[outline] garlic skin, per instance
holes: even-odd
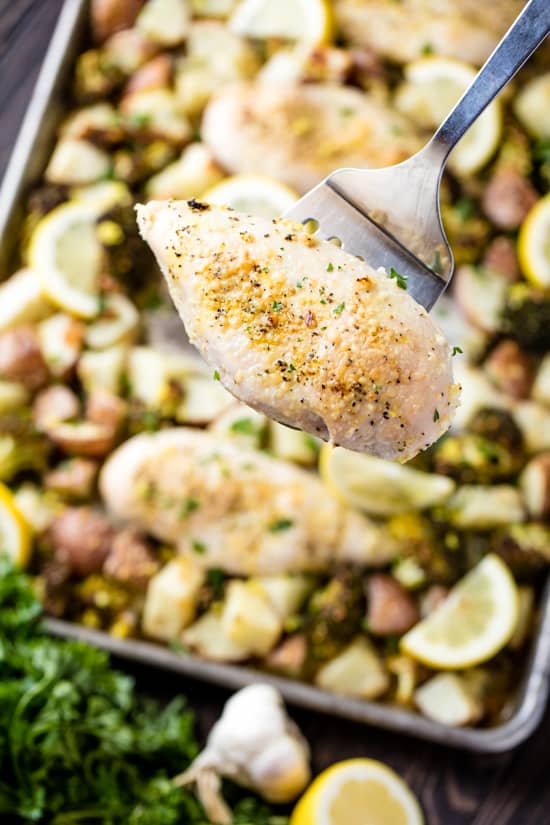
[[[179,785],[195,782],[202,803],[210,819],[220,825],[231,825],[231,812],[220,797],[220,777],[225,777],[256,792],[269,802],[280,803],[291,801],[301,792],[310,780],[309,748],[297,727],[287,716],[281,695],[274,687],[264,684],[253,684],[234,694],[227,702],[220,718],[210,731],[205,748],[186,772],[173,780]]]

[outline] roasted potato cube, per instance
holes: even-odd
[[[159,565],[146,539],[136,528],[128,527],[116,533],[112,541],[110,549],[103,565],[103,572],[106,576],[126,585],[145,591],[153,576],[157,573]]]
[[[190,15],[187,0],[147,0],[137,19],[136,24],[137,29],[148,39],[164,47],[173,47],[183,42],[188,34],[190,23]]]
[[[526,465],[521,475],[519,482],[525,505],[530,515],[535,519],[544,518],[550,515],[550,451],[536,456]]]
[[[34,401],[32,409],[32,419],[37,430],[45,432],[59,423],[78,417],[80,411],[80,401],[73,391],[66,386],[59,384],[54,384],[39,392]]]
[[[155,199],[167,199],[172,198],[181,199],[198,198],[208,189],[223,178],[222,170],[217,166],[209,149],[203,143],[193,143],[184,150],[179,159],[170,164],[148,180],[146,187],[147,197]]]
[[[487,530],[513,523],[518,523],[525,520],[525,513],[519,492],[515,487],[508,485],[495,485],[491,486],[475,485],[462,485],[446,504],[449,521],[452,525],[460,529],[473,530]]]
[[[68,138],[62,138],[57,144],[51,157],[45,172],[45,179],[51,183],[69,185],[81,185],[98,181],[107,175],[111,167],[111,161],[107,153],[87,140]]]
[[[169,562],[149,581],[143,610],[142,627],[144,633],[152,638],[168,641],[178,638],[182,630],[194,620],[198,593],[204,579],[204,572],[192,560],[179,557]]]
[[[55,558],[67,564],[74,574],[80,576],[86,576],[100,571],[110,548],[113,537],[113,530],[105,515],[100,512],[89,507],[68,507],[52,521],[49,531],[49,538],[54,548]]]
[[[41,351],[52,375],[58,378],[65,378],[71,373],[77,362],[83,347],[85,326],[82,322],[69,315],[62,313],[57,313],[38,324],[37,329]]]
[[[90,18],[93,36],[96,41],[101,43],[116,32],[123,29],[128,29],[133,25],[144,0],[92,0],[90,8]]]
[[[369,631],[374,634],[383,636],[388,635],[403,634],[413,626],[419,619],[419,613],[414,599],[397,580],[388,574],[380,573],[373,573],[367,581],[367,623]]]
[[[24,323],[33,323],[46,317],[53,312],[53,308],[43,294],[39,276],[30,269],[21,269],[0,285],[0,333]]]
[[[62,462],[44,476],[44,484],[47,489],[52,491],[67,499],[85,501],[92,495],[99,467],[97,462],[91,459],[77,457]]]
[[[221,612],[214,606],[205,613],[184,631],[182,637],[183,643],[204,658],[216,661],[229,662],[238,662],[250,658],[250,651],[246,648],[239,645],[228,636],[223,629]]]
[[[480,720],[483,715],[483,706],[478,696],[476,696],[464,678],[457,674],[447,673],[440,673],[433,677],[414,692],[414,702],[423,714],[434,721],[454,727],[472,724]]]
[[[323,689],[350,696],[354,696],[369,700],[375,699],[383,695],[389,689],[390,679],[383,663],[371,643],[365,637],[357,637],[345,650],[322,667],[316,675],[316,684]]]
[[[22,324],[0,334],[0,377],[20,384],[30,391],[36,390],[45,384],[50,377],[49,370],[42,354],[36,328],[28,324]]]
[[[104,389],[116,395],[120,390],[128,356],[128,348],[124,345],[119,345],[100,351],[85,351],[77,364],[77,374],[84,388],[88,394],[99,388]]]
[[[261,586],[256,585],[251,581],[246,582],[234,580],[228,584],[225,598],[221,622],[224,633],[240,647],[247,649],[249,653],[261,656],[266,655],[275,645],[282,632],[282,621],[270,597]]]

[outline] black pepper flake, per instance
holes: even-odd
[[[200,202],[193,198],[187,201],[187,206],[194,211],[201,212],[206,211],[210,209],[210,205],[206,203]]]

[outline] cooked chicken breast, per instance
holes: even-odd
[[[449,426],[458,395],[453,382],[449,346],[433,320],[392,278],[332,244],[307,234],[302,226],[286,221],[246,216],[229,209],[191,202],[154,202],[138,207],[139,228],[155,254],[189,336],[228,390],[240,400],[284,424],[295,426],[337,444],[383,457],[407,460],[437,439]]]
[[[231,173],[263,173],[285,182],[303,194],[338,167],[384,167],[404,160],[420,148],[421,143],[412,124],[403,116],[357,89],[328,84],[282,85],[251,83],[224,88],[208,105],[202,122],[202,136],[218,162]]]
[[[103,467],[99,487],[107,507],[116,517],[136,524],[163,541],[175,543],[182,553],[191,554],[204,567],[218,567],[234,575],[267,575],[290,572],[321,571],[343,559],[367,565],[383,565],[394,556],[397,548],[385,530],[333,498],[320,481],[308,472],[231,441],[197,430],[181,428],[134,436],[115,451]]]
[[[464,60],[479,66],[484,62],[523,7],[526,0],[495,0],[488,2],[476,0],[391,0],[335,0],[334,5],[337,22],[343,35],[353,43],[370,48],[382,56],[398,63],[406,63],[429,52]]]

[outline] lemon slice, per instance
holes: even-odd
[[[40,276],[43,292],[50,301],[68,313],[83,318],[94,318],[99,311],[98,280],[102,265],[103,251],[96,234],[97,210],[86,203],[68,202],[51,211],[38,224],[31,238],[29,249],[29,261],[31,268]]]
[[[518,252],[520,264],[523,272],[528,280],[538,287],[550,287],[550,193],[537,202],[527,215],[521,227],[518,240]]]
[[[419,804],[407,785],[394,771],[384,764],[372,759],[358,758],[339,762],[319,775],[299,801],[290,817],[290,825],[423,825],[424,818]]]
[[[333,27],[332,12],[329,0],[242,0],[230,19],[229,26],[236,33],[253,38],[279,38],[317,44],[327,42],[331,38]]]
[[[456,486],[453,480],[444,476],[422,472],[390,461],[347,450],[341,447],[332,448],[328,445],[322,445],[319,461],[319,471],[322,479],[332,493],[349,505],[376,516],[390,516],[413,511],[440,504],[452,494]]]
[[[476,76],[476,69],[464,62],[438,56],[419,59],[407,65],[405,72],[405,82],[397,91],[395,102],[398,109],[423,128],[437,128]],[[457,175],[470,175],[482,168],[490,159],[496,150],[500,140],[502,128],[502,111],[499,99],[492,102],[462,139],[450,155],[449,166]]]
[[[434,668],[441,669],[459,669],[471,667],[489,659],[505,646],[513,635],[516,626],[518,613],[518,593],[514,580],[506,564],[494,554],[489,554],[461,580],[454,586],[446,600],[425,619],[413,627],[401,640],[401,649],[408,655]]]
[[[17,506],[11,492],[5,485],[0,483],[0,552],[5,553],[17,567],[25,567],[29,561],[31,550],[31,530]]]
[[[299,197],[297,192],[276,180],[262,175],[245,174],[229,177],[211,188],[200,198],[212,204],[229,206],[237,211],[271,219],[281,215],[294,204]]]

